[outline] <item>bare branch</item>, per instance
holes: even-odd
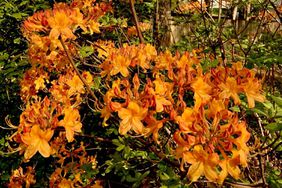
[[[95,95],[88,84],[87,83],[86,81],[80,73],[76,66],[75,65],[75,64],[72,58],[71,57],[69,52],[64,43],[64,42],[60,36],[59,39],[63,47],[65,52],[66,52],[67,58],[69,59],[71,66],[72,66],[79,77],[81,81],[82,81],[86,88],[86,89],[88,92],[93,98],[94,99],[98,101],[97,97]]]
[[[135,25],[138,35],[139,39],[140,39],[140,43],[144,43],[144,39],[142,35],[142,33],[140,29],[137,15],[135,9],[134,4],[134,0],[130,0],[130,8],[134,19]]]

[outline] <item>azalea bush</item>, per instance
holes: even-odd
[[[26,55],[27,43],[23,36],[20,29],[23,21],[35,11],[50,8],[49,1],[41,0],[9,0],[9,1],[0,1],[0,102],[1,109],[0,118],[0,126],[5,126],[5,117],[8,116],[11,121],[16,123],[17,122],[22,111],[20,107],[22,104],[19,94],[20,89],[19,82],[22,77],[24,72],[29,66],[28,60]],[[9,137],[13,134],[14,130],[1,129],[0,134],[0,187],[4,187],[5,181],[8,181],[11,173],[11,169],[14,169],[18,167],[21,160],[17,154],[11,155],[7,155],[3,152],[7,149]]]
[[[150,31],[150,24],[138,21],[133,0],[126,4],[132,11],[135,27],[127,26],[126,19],[114,17],[116,3],[74,0],[70,3],[55,3],[52,9],[36,12],[22,23],[22,32],[28,43],[28,59],[31,67],[26,70],[20,83],[20,95],[24,105],[17,125],[6,119],[6,124],[15,131],[9,139],[8,152],[15,152],[22,156],[22,161],[17,168],[13,170],[7,186],[12,187],[48,186],[53,187],[93,187],[130,185],[134,187],[147,186],[157,187],[166,186],[187,187],[192,184],[239,185],[247,185],[253,177],[246,173],[250,168],[251,155],[257,150],[261,151],[259,140],[254,137],[246,114],[257,114],[259,105],[267,104],[265,94],[262,89],[262,80],[258,79],[255,71],[244,67],[241,62],[219,63],[212,68],[208,68],[203,64],[207,58],[213,62],[215,57],[198,49],[182,53],[173,53],[169,50],[159,51],[151,44],[143,39],[142,32]],[[122,32],[124,41],[113,39]],[[266,185],[265,179],[260,183],[257,179],[256,185]],[[109,36],[114,36],[112,40],[104,40]],[[280,98],[271,97],[279,102]],[[38,181],[43,177],[44,181]],[[123,32],[127,28],[127,33]]]

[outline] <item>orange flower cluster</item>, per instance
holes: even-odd
[[[149,63],[152,59],[156,57],[157,53],[155,48],[149,44],[145,45],[142,44],[137,47],[138,46],[131,46],[125,45],[121,48],[117,49],[112,49],[109,54],[105,61],[99,66],[102,70],[101,74],[103,78],[106,74],[109,78],[120,73],[125,77],[129,76],[129,72],[128,68],[131,67],[136,67],[136,64],[145,70],[146,70],[150,68],[150,64]]]
[[[23,24],[22,30],[24,35],[29,41],[29,55],[31,64],[34,65],[38,64],[47,67],[48,70],[57,69],[64,67],[67,61],[65,53],[61,43],[59,39],[66,43],[67,48],[72,52],[70,53],[75,55],[76,49],[70,41],[76,39],[75,32],[80,30],[86,34],[100,33],[98,19],[104,15],[107,11],[111,11],[111,8],[108,4],[102,3],[94,5],[95,0],[82,1],[76,0],[69,5],[62,3],[55,4],[53,10],[47,10],[35,13],[35,14],[27,19]]]
[[[94,72],[101,75],[104,88],[98,92],[105,92],[103,96],[104,104],[101,114],[105,126],[110,118],[119,125],[119,131],[120,135],[133,134],[148,137],[152,136],[155,143],[163,143],[160,131],[164,127],[173,134],[174,144],[171,145],[175,157],[181,159],[181,166],[182,170],[190,164],[187,176],[192,181],[196,181],[199,177],[204,176],[210,181],[222,184],[225,178],[230,175],[236,179],[240,178],[240,167],[246,167],[249,150],[247,143],[250,137],[245,121],[239,118],[239,113],[231,109],[240,105],[242,100],[246,100],[250,108],[255,107],[255,101],[264,101],[265,97],[261,93],[261,83],[255,76],[254,72],[243,67],[240,62],[236,63],[229,67],[219,66],[208,71],[204,72],[201,65],[201,60],[196,52],[172,55],[168,50],[159,54],[151,44],[125,45],[119,48],[115,48],[113,42],[104,42],[99,40],[92,44],[101,46],[95,49],[95,54],[104,61],[93,68]],[[74,141],[74,134],[81,132],[82,126],[78,107],[82,102],[88,90],[94,85],[92,74],[87,71],[79,73],[72,61],[78,52],[77,45],[73,45],[78,33],[86,33],[91,34],[99,32],[99,26],[98,19],[112,8],[105,3],[95,4],[95,0],[75,0],[69,5],[60,3],[55,5],[54,9],[36,13],[25,21],[23,25],[23,31],[30,43],[29,50],[29,56],[32,67],[25,74],[21,84],[21,96],[26,106],[20,117],[20,122],[17,133],[13,135],[14,140],[18,142],[24,153],[24,157],[27,161],[38,152],[45,157],[53,155],[59,158],[62,165],[68,154],[65,143]],[[79,174],[79,168],[75,169],[78,175],[74,174],[75,181],[71,181],[63,175],[67,169],[59,168],[53,173],[50,183],[56,186],[72,186],[82,184]],[[94,157],[86,159],[84,145],[71,154],[76,155],[80,162],[79,166],[94,161]]]
[[[142,22],[140,22],[139,25],[139,27],[141,31],[142,32],[150,30],[152,26],[151,25],[150,23]],[[137,36],[137,31],[135,26],[131,26],[133,27],[129,27],[127,31],[128,36]]]
[[[56,148],[53,144],[55,132],[65,132],[65,134],[58,134],[69,142],[74,141],[74,134],[81,132],[82,125],[80,119],[78,107],[83,101],[82,96],[86,94],[85,83],[90,87],[93,85],[93,76],[87,71],[78,74],[70,64],[70,60],[78,50],[74,43],[77,31],[90,34],[99,33],[99,26],[98,19],[112,8],[106,3],[95,4],[95,0],[91,0],[83,1],[75,0],[69,5],[62,3],[55,4],[53,9],[39,12],[30,17],[24,22],[22,30],[24,35],[29,40],[29,59],[32,66],[25,74],[21,82],[21,99],[25,102],[26,106],[20,117],[20,122],[17,133],[13,137],[20,145],[24,152],[24,157],[27,161],[38,152],[44,157],[48,157],[56,152]],[[69,52],[68,57],[65,50]],[[66,50],[63,45],[67,48]]]
[[[202,3],[198,1],[189,1],[191,2],[186,2],[179,4],[178,9],[179,12],[184,13],[198,13],[202,11],[206,11],[206,9],[207,5],[203,1]]]
[[[17,142],[22,143],[22,148],[25,148],[25,152],[24,157],[28,160],[38,152],[44,157],[48,157],[56,151],[50,145],[50,141],[54,134],[54,131],[59,127],[63,127],[66,133],[66,137],[69,142],[73,141],[74,133],[76,132],[80,132],[82,125],[80,121],[80,116],[78,110],[75,106],[68,104],[64,103],[60,103],[51,98],[51,101],[47,96],[42,100],[38,97],[32,102],[27,103],[25,110],[20,117],[20,123],[18,127],[18,132],[14,138]],[[60,116],[64,116],[64,119],[59,118]]]
[[[210,181],[222,183],[228,174],[237,179],[241,176],[239,166],[246,167],[249,150],[247,143],[251,135],[247,130],[245,121],[239,120],[237,112],[230,110],[230,108],[241,104],[241,97],[246,96],[250,108],[254,107],[256,100],[261,102],[265,100],[261,92],[261,85],[251,70],[244,68],[240,62],[234,64],[230,67],[223,67],[219,66],[207,72],[203,73],[200,62],[195,53],[186,53],[182,56],[178,54],[174,56],[168,51],[157,55],[154,47],[142,44],[138,46],[126,46],[116,51],[112,51],[102,65],[103,75],[111,78],[108,84],[110,86],[104,97],[105,106],[102,111],[102,117],[104,117],[104,123],[112,116],[119,119],[119,133],[123,135],[128,133],[146,136],[153,134],[153,139],[159,144],[159,130],[166,125],[176,130],[173,137],[177,145],[174,153],[177,158],[182,158],[181,169],[183,170],[184,164],[191,164],[187,175],[191,181],[196,181],[202,174]]]
[[[34,94],[31,101],[27,101],[25,110],[22,113],[20,117],[20,124],[18,128],[18,137],[17,141],[24,144],[26,146],[25,153],[25,159],[29,159],[38,151],[43,157],[49,157],[53,152],[52,148],[50,147],[49,142],[53,136],[54,131],[59,127],[63,127],[66,133],[66,137],[69,142],[73,142],[74,132],[81,132],[82,125],[80,121],[80,115],[77,107],[82,101],[81,95],[85,93],[84,85],[77,75],[72,72],[68,72],[65,74],[60,75],[58,79],[51,82],[51,86],[49,88],[45,87],[47,95],[49,92],[49,97],[46,97],[42,100]],[[90,86],[92,83],[92,77],[88,71],[81,74]],[[63,115],[63,120],[58,118]]]
[[[94,177],[89,175],[87,171],[83,169],[87,166],[94,170],[96,168],[97,164],[95,156],[89,156],[85,150],[85,146],[83,142],[81,142],[79,147],[75,149],[74,143],[72,146],[72,149],[66,148],[66,144],[65,141],[57,137],[53,142],[54,147],[57,147],[57,151],[55,155],[58,160],[56,161],[60,167],[56,168],[56,169],[51,175],[49,179],[49,185],[51,188],[64,187],[86,187],[88,186],[100,188],[103,186],[100,186],[101,181],[97,180],[94,183]],[[68,162],[70,159],[72,162]]]
[[[13,170],[12,176],[10,177],[10,181],[8,185],[7,184],[8,188],[22,188],[24,184],[24,187],[29,188],[34,184],[36,183],[35,177],[35,173],[34,169],[30,166],[27,166],[25,173],[22,167],[17,168],[19,169]]]

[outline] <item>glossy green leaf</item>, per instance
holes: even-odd
[[[276,121],[275,123],[271,123],[265,126],[265,128],[271,131],[281,131],[282,129],[282,123],[277,123]]]
[[[278,106],[282,107],[282,98],[281,97],[277,97],[272,95],[270,96],[273,100]]]

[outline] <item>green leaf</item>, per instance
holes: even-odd
[[[282,107],[282,98],[281,97],[277,97],[272,95],[270,96],[276,104],[280,107]]]
[[[22,1],[18,6],[20,7],[28,4],[30,2],[28,1]]]
[[[267,109],[273,109],[274,108],[271,102],[270,101],[266,101],[262,103]]]
[[[234,112],[240,112],[240,108],[238,106],[234,106],[229,109],[232,110]]]
[[[268,114],[262,110],[257,108],[255,108],[254,107],[253,112],[257,113],[261,115],[263,115],[267,117],[268,117]]]
[[[125,145],[121,145],[117,147],[116,150],[119,151],[123,150],[125,147]]]
[[[147,171],[141,175],[140,180],[144,179],[144,178],[150,174],[150,171]]]
[[[114,145],[118,146],[122,145],[118,139],[113,139],[112,142]]]
[[[137,178],[133,177],[132,176],[128,174],[126,177],[126,181],[130,182],[134,182],[138,179]]]
[[[9,58],[9,54],[4,52],[0,52],[0,60],[7,60]]]
[[[10,16],[16,19],[23,19],[21,18],[25,17],[29,15],[25,13],[15,13]]]
[[[84,46],[80,48],[79,52],[82,58],[88,57],[94,53],[94,48],[91,46]]]
[[[160,178],[162,181],[166,181],[170,179],[170,176],[167,174],[163,172],[164,173],[160,173]]]
[[[282,129],[282,123],[281,123],[273,122],[275,123],[271,123],[264,127],[267,129],[271,131],[281,131]]]
[[[19,38],[17,38],[13,40],[14,44],[20,44],[21,39]]]
[[[96,90],[100,88],[101,78],[102,77],[95,77],[93,81],[94,81],[93,89],[97,89]]]
[[[124,146],[123,155],[125,159],[126,157],[126,159],[130,156],[131,148],[127,146],[125,148]]]

